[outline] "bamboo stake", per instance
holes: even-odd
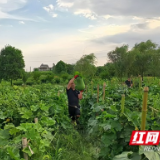
[[[35,123],[38,123],[38,118],[36,118],[34,119]]]
[[[140,74],[139,76],[139,91],[141,89],[142,85],[142,79]]]
[[[106,83],[104,81],[103,88],[103,102],[104,104],[105,95],[105,91]]]
[[[99,83],[97,86],[97,104],[99,101]]]
[[[121,105],[121,111],[122,115],[124,112],[124,108],[125,98],[125,94],[122,94]]]
[[[147,109],[147,105],[148,95],[148,91],[149,91],[148,87],[144,87],[144,94],[143,101],[142,114],[142,119],[141,126],[141,130],[145,130],[146,121]]]
[[[22,142],[23,148],[24,150],[27,146],[27,138],[22,138]],[[24,157],[25,160],[28,160],[28,154],[27,153],[23,153]]]
[[[60,91],[58,91],[58,96],[60,96]]]

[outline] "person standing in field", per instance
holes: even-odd
[[[133,82],[132,82],[131,78],[128,78],[125,82],[125,83],[128,87],[132,87],[133,86]]]
[[[78,76],[79,75],[75,75],[69,82],[67,86],[66,93],[67,91],[68,102],[68,106],[69,116],[72,120],[72,121],[77,123],[77,121],[80,116],[80,109],[79,100],[83,99],[82,98],[82,92],[84,91],[79,91],[75,89],[75,85],[74,81]]]

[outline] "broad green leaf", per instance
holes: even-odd
[[[17,131],[18,132],[20,131],[16,128],[12,128],[14,129],[10,129],[9,133],[12,135],[16,135]]]
[[[13,147],[9,147],[8,146],[7,151],[12,159],[17,160],[19,160],[20,156],[19,153],[19,149],[11,148]]]
[[[121,131],[122,127],[121,123],[120,123],[117,121],[112,121],[111,124],[112,128],[113,128],[117,131]]]
[[[22,114],[22,118],[26,118],[27,119],[31,118],[33,114],[32,111],[27,109],[28,108],[22,107],[23,108],[19,109],[20,114]]]
[[[3,139],[9,139],[10,138],[9,131],[10,130],[0,130],[0,140]]]
[[[39,106],[37,105],[31,105],[30,107],[32,111],[37,111],[39,108]]]
[[[134,152],[123,152],[123,153],[114,157],[113,160],[131,160],[128,158],[128,154],[132,154]]]
[[[115,141],[116,137],[117,136],[113,133],[108,133],[104,134],[101,138],[102,143],[106,146],[104,147],[106,147],[110,145]]]
[[[8,123],[10,124],[6,124],[4,127],[4,129],[10,129],[15,128],[14,124],[12,123]]]
[[[160,160],[160,156],[157,152],[151,151],[147,152],[144,152],[145,156],[150,160]]]
[[[49,117],[45,117],[43,116],[41,120],[41,122],[47,126],[51,126],[55,124],[57,122],[55,120]]]
[[[7,118],[7,116],[3,114],[5,113],[1,111],[0,112],[0,119],[1,119],[5,120],[3,119]]]
[[[40,109],[44,111],[48,111],[50,107],[49,105],[47,106],[46,104],[42,104],[41,102],[40,107]]]
[[[101,124],[98,126],[100,126],[106,131],[110,129],[111,129],[112,126],[109,124]]]

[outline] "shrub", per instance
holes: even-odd
[[[54,82],[57,84],[61,83],[60,82],[60,78],[56,76],[54,79]]]
[[[24,82],[20,79],[15,80],[17,81],[13,81],[13,84],[16,85],[22,85],[23,83]]]
[[[41,75],[39,79],[40,79],[41,83],[46,83],[47,79],[47,75]]]
[[[62,74],[61,77],[63,80],[64,82],[67,78],[67,81],[69,76],[66,72],[65,74]]]
[[[29,77],[26,82],[26,85],[33,85],[34,84],[34,80],[33,77]]]

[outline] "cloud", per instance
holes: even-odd
[[[154,28],[155,29],[150,29],[144,24],[145,27],[143,28],[146,28],[140,31],[139,28],[137,30],[133,30],[132,25],[130,29],[126,32],[120,33],[113,35],[111,35],[107,36],[107,35],[100,37],[96,39],[93,39],[90,41],[96,44],[105,44],[103,45],[111,43],[117,44],[117,46],[120,45],[127,44],[131,47],[132,47],[136,44],[134,43],[139,43],[143,41],[147,41],[149,39],[158,44],[160,44],[159,33],[160,35],[160,27]]]
[[[131,25],[131,28],[133,31],[139,29],[140,30],[149,29],[149,23],[138,23],[140,24],[135,24]]]
[[[4,1],[5,0],[1,1],[6,3],[1,3],[0,1],[0,11],[3,11],[1,12],[7,13],[21,8],[25,6],[27,2],[26,0],[10,0]]]
[[[74,3],[72,2],[60,0],[57,0],[57,4],[59,8],[60,7],[68,8],[72,7]]]
[[[107,20],[108,18],[108,16],[128,16],[143,17],[147,18],[154,17],[159,17],[160,15],[160,9],[159,11],[160,5],[160,1],[156,0],[150,1],[152,0],[143,0],[139,1],[131,0],[118,0],[118,3],[117,1],[109,0],[102,0],[97,2],[97,0],[57,0],[57,4],[58,6],[62,6],[68,8],[70,12],[76,13],[83,10],[90,10],[90,13],[93,13],[98,16],[101,17],[101,16],[106,17]],[[84,13],[83,15],[84,12],[81,14],[86,17]],[[90,18],[90,16],[87,16],[87,18]]]
[[[19,21],[19,24],[25,24],[25,22],[23,21]]]
[[[54,6],[51,4],[45,7],[42,8],[47,11],[51,17],[52,16],[54,18],[55,18],[59,15],[55,13],[54,10],[56,10]]]
[[[52,12],[54,10],[54,6],[51,4],[42,8],[48,12]]]
[[[3,3],[7,3],[7,0],[1,0],[0,3],[0,4]]]
[[[90,28],[91,28],[95,27],[92,25],[87,26]]]
[[[11,12],[16,11],[24,7],[25,7],[26,3],[27,5],[27,0],[0,0],[0,19],[12,19],[16,20],[31,21],[37,22],[37,21],[31,18],[27,18],[17,15],[12,14]]]
[[[73,13],[76,15],[82,15],[87,18],[92,19],[92,20],[97,19],[96,17],[97,15],[90,10],[88,9],[79,9],[81,10],[77,10],[77,11]]]
[[[52,17],[55,18],[59,15],[56,14],[53,14]]]

